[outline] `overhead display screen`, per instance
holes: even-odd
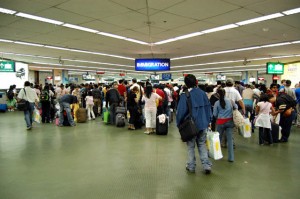
[[[269,74],[283,74],[284,72],[284,65],[283,63],[275,62],[268,62],[266,68],[267,66],[266,71],[266,73]]]
[[[170,69],[170,59],[136,59],[135,62],[135,70],[138,71],[169,71]]]
[[[170,73],[163,73],[162,75],[162,79],[165,80],[171,80],[172,78],[172,74]]]

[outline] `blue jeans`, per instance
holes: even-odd
[[[63,125],[64,118],[63,113],[64,109],[66,111],[68,120],[71,126],[75,125],[75,123],[71,114],[71,111],[70,104],[65,102],[61,102],[59,103],[60,105],[60,110],[59,125]]]
[[[208,153],[206,145],[206,138],[207,130],[203,130],[196,136],[191,140],[187,142],[188,155],[188,159],[186,167],[190,170],[193,171],[195,171],[196,163],[195,150],[195,145],[197,145],[198,150],[199,154],[203,169],[206,170],[210,170],[212,165],[208,158]]]
[[[24,111],[24,114],[27,127],[28,128],[32,126],[33,120],[32,115],[33,117],[34,103],[30,103],[30,107],[29,110]]]
[[[233,131],[234,125],[233,120],[231,120],[225,123],[220,125],[218,123],[217,128],[217,130],[220,134],[220,142],[222,142],[222,138],[224,131],[226,134],[227,139],[228,155],[228,161],[234,161],[234,157],[233,142]]]

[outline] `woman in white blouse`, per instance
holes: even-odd
[[[148,84],[146,87],[145,92],[142,98],[142,101],[145,101],[145,110],[146,126],[146,130],[144,133],[149,135],[150,134],[155,132],[156,124],[157,103],[157,100],[162,100],[162,98],[157,94],[153,92],[153,88],[151,84]]]

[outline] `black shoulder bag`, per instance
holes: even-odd
[[[18,110],[22,111],[26,111],[29,110],[30,105],[29,101],[25,100],[26,99],[21,99],[17,104],[17,106]],[[26,97],[27,99],[27,97],[26,93],[25,88],[23,89]]]
[[[189,113],[187,117],[179,126],[179,130],[181,137],[182,141],[185,142],[189,141],[190,140],[195,137],[198,133],[199,132],[194,121],[192,117],[192,107],[191,102],[190,95],[189,91],[186,91],[185,93],[187,97],[187,103],[189,111]]]

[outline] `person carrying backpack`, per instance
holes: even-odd
[[[50,111],[51,103],[51,96],[54,96],[54,93],[49,89],[49,85],[45,85],[43,90],[42,90],[40,95],[40,99],[42,110],[42,123],[50,123],[51,121]]]

